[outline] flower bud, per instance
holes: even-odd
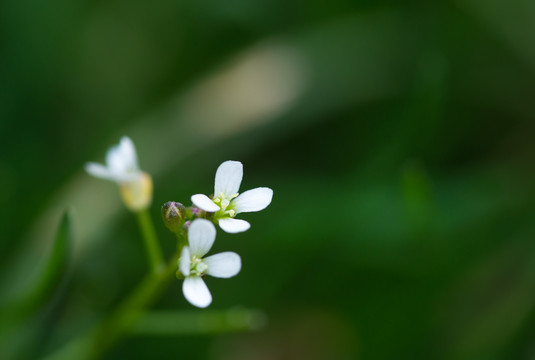
[[[152,180],[149,174],[142,172],[138,177],[132,180],[120,183],[120,191],[123,201],[128,209],[132,211],[138,211],[149,207],[152,201],[153,185]]]
[[[176,233],[181,231],[185,218],[185,213],[186,209],[183,204],[178,202],[170,201],[162,205],[161,210],[162,218],[166,226],[171,232]]]

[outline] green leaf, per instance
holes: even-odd
[[[33,331],[28,327],[34,328],[35,324],[35,317],[51,299],[60,286],[65,275],[68,262],[70,246],[72,241],[72,215],[70,211],[66,211],[62,218],[49,254],[39,275],[27,289],[0,309],[0,349],[1,347],[0,357],[16,352],[23,347],[25,342],[32,338]]]
[[[72,240],[72,215],[70,211],[66,211],[60,223],[50,255],[45,267],[42,272],[42,276],[36,280],[32,290],[28,293],[23,301],[23,305],[28,313],[33,312],[51,296],[59,286],[67,268],[70,247]]]

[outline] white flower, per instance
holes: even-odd
[[[106,166],[96,163],[91,162],[86,164],[85,169],[91,175],[95,177],[114,181],[118,183],[121,183],[134,180],[140,177],[142,173],[139,168],[135,148],[131,139],[127,136],[123,136],[119,144],[114,146],[109,149],[106,155]]]
[[[203,219],[196,219],[191,224],[188,232],[189,246],[184,246],[179,261],[179,270],[185,277],[183,284],[183,292],[186,299],[192,304],[197,307],[204,308],[211,304],[212,298],[211,294],[203,279],[204,274],[220,278],[229,278],[238,274],[241,268],[241,259],[239,255],[233,252],[225,252],[217,254],[204,258],[203,257],[211,248],[215,240],[216,234],[216,230],[214,226],[210,221]]]
[[[96,163],[90,162],[85,165],[85,170],[92,176],[113,181],[120,185],[121,193],[124,202],[129,209],[135,211],[148,207],[152,200],[152,179],[148,174],[140,170],[138,165],[137,156],[133,142],[128,136],[122,136],[120,143],[110,148],[106,155],[106,166]]]
[[[201,194],[192,195],[191,200],[195,206],[207,212],[211,212],[215,213],[214,218],[222,229],[229,233],[236,233],[245,231],[249,229],[251,225],[246,221],[233,218],[238,214],[244,212],[255,212],[265,209],[271,202],[273,194],[273,190],[266,187],[261,187],[246,191],[242,194],[238,194],[239,189],[243,176],[243,166],[241,162],[235,161],[226,161],[221,164],[216,171],[214,191],[214,198],[212,199],[205,195]]]

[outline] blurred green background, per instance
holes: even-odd
[[[265,211],[244,216],[253,226],[246,234],[230,235],[219,231],[214,251],[236,251],[243,257],[243,271],[231,280],[207,279],[215,300],[209,310],[196,310],[183,299],[180,282],[174,280],[152,308],[164,311],[185,310],[194,320],[198,313],[231,309],[256,309],[262,313],[256,330],[212,332],[141,330],[112,347],[104,359],[212,359],[216,360],[277,359],[535,359],[535,42],[535,6],[533,1],[470,0],[421,2],[335,0],[328,2],[166,0],[144,1],[3,0],[0,5],[0,272],[0,307],[5,306],[43,273],[63,211],[72,206],[74,239],[61,285],[21,324],[4,326],[1,333],[2,359],[40,359],[53,353],[100,320],[131,291],[148,270],[135,218],[123,207],[115,184],[91,178],[82,171],[85,161],[103,161],[106,149],[126,134],[135,141],[142,168],[153,175],[155,190],[151,212],[167,258],[172,255],[176,242],[160,220],[159,206],[170,199],[190,205],[190,194],[211,192],[216,168],[224,159],[243,161],[245,169],[242,190],[266,185],[274,189],[274,201]]]

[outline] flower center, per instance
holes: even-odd
[[[238,196],[240,194],[236,193],[230,196],[228,196],[222,193],[221,192],[218,196],[213,198],[214,203],[218,204],[220,206],[221,210],[220,210],[216,213],[216,217],[219,218],[229,217],[233,218],[236,214],[235,210],[233,208],[232,204],[232,200]]]
[[[190,272],[191,275],[204,276],[204,275],[208,268],[208,264],[204,263],[203,259],[192,255],[191,259]]]

